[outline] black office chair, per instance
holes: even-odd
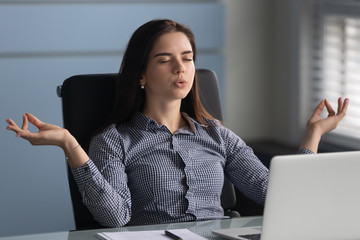
[[[64,126],[79,142],[86,152],[88,150],[90,141],[94,133],[99,127],[104,125],[112,112],[115,101],[115,88],[116,74],[90,74],[88,75],[79,75],[71,77],[65,80],[62,85],[57,87],[58,96],[62,98],[62,105]],[[211,115],[222,121],[222,115],[216,74],[212,71],[204,69],[198,69],[197,73],[200,98],[204,106]],[[69,167],[68,168],[68,178],[76,226],[76,230],[92,229],[102,227],[94,219],[82,201],[78,188]],[[225,179],[221,200],[222,207],[224,208],[225,214],[231,217],[240,217],[239,213],[234,210],[236,203],[236,196],[234,187],[230,181]]]

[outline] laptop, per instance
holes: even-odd
[[[326,240],[337,239],[360,239],[360,150],[350,152],[323,153],[315,154],[291,155],[276,156],[271,160],[269,180],[262,227],[256,227],[236,228],[213,230],[213,234],[232,239],[248,240],[252,239],[271,240],[310,240],[322,239]]]

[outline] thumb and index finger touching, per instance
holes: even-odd
[[[28,129],[29,122],[39,129],[45,124],[30,113],[24,113],[22,117],[23,120],[21,128],[11,119],[6,119],[6,121],[9,125],[7,127],[8,130],[10,130],[14,131],[17,135],[21,134],[21,135],[27,132],[29,132]]]
[[[25,113],[24,116],[24,120],[25,118],[29,121],[26,121],[26,123],[29,122],[33,124],[33,125],[39,129],[45,124],[33,115],[29,113]]]

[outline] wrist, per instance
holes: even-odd
[[[305,134],[302,140],[300,147],[300,149],[307,149],[315,153],[317,153],[318,148],[320,140],[322,135],[320,130],[316,128],[312,128],[308,127],[305,132]]]
[[[72,149],[79,145],[76,139],[71,135],[69,131],[65,129],[65,134],[64,132],[63,140],[60,146],[64,151],[66,155],[67,154],[70,153]]]
[[[68,163],[72,169],[82,166],[89,160],[89,158],[84,150],[77,141],[74,136],[72,136],[68,130],[64,129],[66,130],[63,139],[61,146],[63,150],[66,157],[66,159]]]

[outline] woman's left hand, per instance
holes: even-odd
[[[305,134],[300,148],[308,149],[316,153],[318,148],[319,143],[322,135],[335,129],[339,123],[344,117],[346,113],[349,103],[349,99],[347,98],[343,101],[341,97],[338,99],[338,103],[337,114],[333,109],[330,104],[326,99],[321,101],[315,109],[313,114],[310,118],[307,123]],[[321,118],[321,113],[326,106],[328,113],[327,118]]]

